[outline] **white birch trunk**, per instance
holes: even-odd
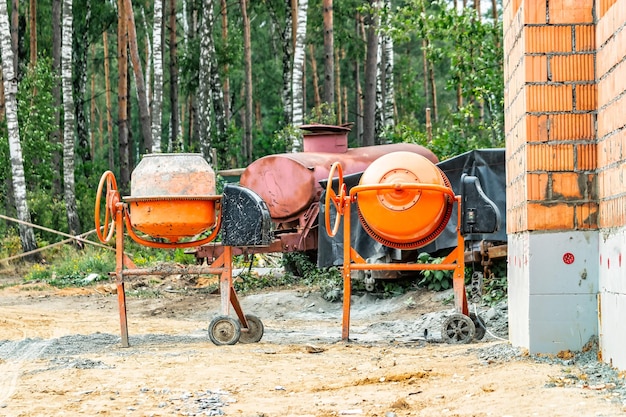
[[[63,163],[64,192],[64,196],[68,221],[69,234],[81,234],[80,220],[77,214],[75,192],[74,159],[74,129],[75,125],[73,91],[72,90],[72,37],[73,27],[72,0],[64,0],[62,12],[62,35],[61,68],[62,98],[64,113]]]
[[[0,4],[0,46],[2,58],[3,79],[4,85],[6,121],[7,126],[13,190],[18,219],[27,223],[31,222],[27,200],[26,185],[17,114],[17,80],[15,76],[13,65],[13,52],[11,46],[11,35],[6,1],[2,0]],[[30,251],[37,248],[36,240],[32,227],[20,223],[19,232],[23,251]]]
[[[213,15],[214,13],[213,0],[207,0],[203,2],[200,30],[199,85],[198,83],[198,122],[200,145],[201,152],[206,160],[211,161],[211,117],[212,99],[210,91],[211,63],[211,55],[213,48],[212,43]]]
[[[163,85],[163,52],[162,48],[163,12],[163,0],[154,0],[153,46],[154,85],[153,90],[151,115],[152,117],[152,152],[157,153],[161,152],[161,143],[162,129],[161,125],[162,111]]]
[[[308,4],[308,0],[300,0],[298,6],[298,10],[296,34],[294,54],[293,73],[293,120],[294,126],[302,125],[304,121],[304,101],[303,76],[305,57],[305,48]],[[291,147],[293,152],[301,151],[302,145],[301,140],[299,136],[295,136]]]
[[[385,66],[384,73],[385,77],[384,82],[383,111],[383,127],[386,129],[392,129],[395,124],[395,106],[394,83],[393,71],[394,67],[394,49],[393,40],[387,33],[383,33],[382,38],[383,48],[382,52],[384,57],[383,61]],[[391,9],[391,4],[390,0],[386,0],[385,7],[389,12]],[[385,15],[389,18],[390,14],[386,13]]]
[[[291,0],[286,0],[284,4],[286,13],[285,27],[282,38],[283,52],[283,87],[282,96],[284,120],[285,125],[289,125],[293,122],[292,118],[293,114],[293,98],[292,94],[293,76],[293,21],[291,4]]]

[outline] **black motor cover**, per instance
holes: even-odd
[[[228,184],[224,186],[222,201],[222,223],[221,227],[222,241],[223,245],[240,247],[251,246],[268,246],[274,238],[271,229],[271,218],[266,203],[253,191],[247,188],[232,184]]]
[[[500,211],[494,202],[490,200],[484,192],[477,177],[472,175],[462,174],[460,191],[462,202],[461,224],[462,222],[461,233],[464,235],[476,233],[494,233],[499,229],[500,223]]]

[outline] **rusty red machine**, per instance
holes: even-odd
[[[208,330],[210,340],[217,345],[258,342],[265,332],[262,321],[254,315],[244,314],[233,285],[233,257],[240,254],[305,251],[316,250],[318,245],[318,218],[323,187],[319,184],[329,176],[332,164],[339,161],[345,174],[361,173],[373,162],[384,155],[401,151],[420,155],[432,163],[438,162],[436,156],[426,148],[413,144],[392,144],[350,149],[347,145],[348,126],[304,125],[304,152],[272,155],[259,159],[245,169],[239,185],[227,184],[221,195],[216,194],[215,173],[200,154],[146,154],[131,175],[131,196],[121,198],[113,172],[107,171],[101,176],[95,206],[95,224],[99,239],[103,242],[110,242],[115,234],[116,256],[116,279],[122,346],[129,346],[125,288],[127,278],[142,275],[190,274],[214,274],[220,276],[221,313],[211,320]],[[171,267],[137,268],[124,251],[125,230],[130,238],[144,246],[164,249],[193,248],[199,265]],[[231,306],[237,318],[230,316]]]

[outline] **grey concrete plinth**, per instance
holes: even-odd
[[[568,232],[526,232],[508,235],[508,248],[509,335],[512,345],[527,348],[530,353],[541,353],[554,354],[564,350],[580,351],[592,336],[598,335],[598,231],[570,231]]]

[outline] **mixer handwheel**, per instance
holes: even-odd
[[[245,315],[246,320],[248,324],[248,330],[242,329],[241,335],[239,341],[242,343],[255,343],[261,340],[264,332],[264,327],[262,321],[257,317],[253,315]]]
[[[104,243],[108,242],[112,238],[115,228],[115,223],[113,219],[115,215],[115,206],[120,200],[119,194],[115,177],[112,171],[106,171],[102,176],[100,180],[96,196],[95,207],[95,227],[97,235],[100,241]],[[100,219],[100,209],[102,194],[105,185],[106,183],[105,214],[104,222],[101,226]],[[106,230],[109,229],[105,237],[102,230]]]
[[[326,190],[325,203],[325,225],[327,233],[330,237],[333,237],[337,234],[343,212],[343,201],[347,193],[347,189],[345,184],[343,181],[343,172],[341,164],[339,162],[335,162],[331,167],[329,174]],[[330,208],[331,200],[337,212],[332,231],[330,227]],[[337,171],[338,179],[338,195],[333,189],[332,184],[335,171]]]
[[[239,322],[229,316],[221,315],[212,319],[209,325],[208,331],[210,340],[216,345],[234,345],[239,341],[241,334],[241,328]]]
[[[474,338],[476,331],[474,323],[471,318],[463,314],[457,313],[445,318],[442,328],[442,338],[446,343],[459,344],[470,343]]]

